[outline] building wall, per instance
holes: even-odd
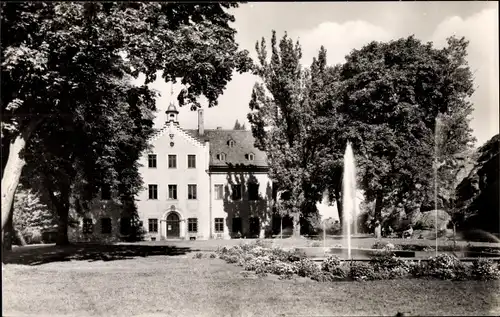
[[[119,241],[121,236],[120,231],[120,223],[123,209],[122,204],[114,200],[105,200],[95,199],[90,205],[89,211],[82,215],[77,215],[73,210],[71,213],[72,218],[77,221],[76,225],[68,227],[68,238],[70,242],[114,242]],[[111,218],[111,232],[107,233],[102,233],[102,218]],[[83,231],[83,225],[84,219],[92,219],[92,233],[87,233]]]
[[[189,136],[174,123],[168,123],[157,136],[152,139],[152,149],[149,153],[145,153],[139,161],[142,166],[139,170],[143,178],[144,190],[139,193],[136,201],[139,215],[147,232],[149,225],[148,218],[158,219],[158,233],[146,233],[146,239],[156,238],[157,240],[169,238],[167,234],[167,216],[171,213],[177,214],[180,219],[180,238],[188,238],[192,236],[198,239],[209,239],[209,181],[208,176],[209,142],[202,143]],[[187,218],[198,218],[198,232],[192,234],[188,233]],[[197,184],[197,200],[188,200],[188,184]],[[158,184],[158,199],[149,199],[148,184]],[[168,199],[168,184],[177,185],[177,200]],[[148,154],[157,154],[157,168],[148,168]],[[177,156],[177,168],[168,168],[168,154],[173,154]],[[196,168],[188,168],[188,154],[196,155]]]
[[[211,221],[212,237],[228,239],[235,236],[236,232],[232,232],[233,226],[233,219],[237,217],[241,218],[241,232],[242,236],[251,236],[250,227],[250,217],[255,217],[259,219],[260,230],[258,235],[262,238],[271,230],[271,213],[272,209],[270,204],[272,196],[272,183],[266,172],[253,172],[232,170],[234,171],[216,172],[210,173],[211,193]],[[248,183],[255,183],[259,184],[258,191],[258,200],[253,201],[249,200]],[[240,200],[232,200],[232,184],[242,184],[242,196]],[[224,218],[224,233],[219,233],[215,232],[215,218]],[[217,199],[215,189],[215,185],[222,185],[223,189],[223,195],[222,199]]]

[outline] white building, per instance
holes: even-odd
[[[253,146],[254,140],[251,131],[237,130],[204,130],[203,109],[198,110],[198,130],[185,130],[180,127],[177,120],[178,112],[172,103],[167,110],[167,122],[151,139],[151,150],[142,157],[140,171],[146,189],[137,196],[137,204],[139,216],[143,222],[147,240],[174,239],[210,239],[217,238],[228,239],[236,235],[251,237],[264,237],[266,228],[270,230],[272,185],[267,173],[266,154]]]

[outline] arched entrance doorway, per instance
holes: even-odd
[[[173,212],[172,212],[168,214],[166,221],[167,228],[166,233],[166,237],[167,239],[178,238],[180,237],[180,219],[177,213]]]

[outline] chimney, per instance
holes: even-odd
[[[204,134],[204,124],[203,109],[199,109],[198,112],[198,132],[199,136],[203,136]]]

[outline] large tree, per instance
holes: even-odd
[[[345,134],[337,141],[342,145],[351,140],[360,168],[360,184],[368,201],[374,201],[375,219],[380,220],[384,209],[400,204],[407,209],[414,209],[416,201],[419,205],[432,202],[433,186],[434,144],[435,140],[434,135],[436,119],[439,113],[447,114],[462,113],[465,119],[456,124],[465,126],[457,132],[464,135],[454,139],[456,143],[448,149],[441,149],[444,156],[454,154],[464,149],[471,140],[467,117],[470,106],[468,99],[473,92],[472,75],[465,59],[467,43],[464,39],[449,38],[447,47],[438,50],[430,43],[424,44],[412,36],[387,43],[372,42],[358,50],[353,50],[347,57],[341,71],[341,90],[339,97],[342,103],[339,110],[346,123]]]
[[[268,61],[266,44],[264,39],[256,44],[259,62],[255,67],[255,72],[262,80],[255,84],[249,106],[251,110],[248,116],[256,142],[256,146],[267,153],[270,169],[270,177],[279,189],[281,202],[280,208],[285,209],[294,220],[294,236],[300,235],[300,217],[307,218],[317,213],[316,203],[321,199],[324,188],[321,177],[325,168],[317,158],[322,149],[321,139],[317,136],[322,126],[318,124],[316,117],[327,111],[329,100],[329,86],[335,72],[326,66],[326,52],[322,47],[317,59],[313,60],[311,70],[302,68],[300,61],[302,55],[299,42],[295,43],[285,34],[278,44],[274,30],[271,39],[271,55]]]
[[[85,166],[86,158],[77,156],[107,152],[98,148],[90,141],[107,136],[106,114],[117,104],[109,99],[118,94],[128,94],[139,100],[151,98],[151,91],[145,86],[140,88],[123,85],[128,76],[136,77],[141,73],[146,75],[146,84],[155,80],[158,71],[166,81],[180,80],[186,87],[178,96],[181,105],[189,104],[193,108],[200,107],[197,96],[206,95],[210,107],[217,105],[217,98],[232,76],[233,70],[245,71],[249,63],[246,51],[239,51],[234,39],[235,31],[229,24],[235,18],[227,12],[227,8],[236,7],[235,3],[211,4],[141,3],[133,2],[113,3],[2,2],[2,79],[1,83],[2,125],[2,155],[9,158],[2,170],[2,231],[9,217],[15,191],[25,163],[24,154],[30,154],[34,163],[45,158],[38,156],[42,148],[54,148],[55,138],[72,136],[87,137],[79,149],[46,153],[51,159],[57,159],[61,153],[65,164],[73,165],[69,170],[77,170],[74,166]],[[121,114],[131,116],[131,121],[142,120],[143,112],[133,108]],[[32,153],[24,153],[27,145],[36,135]],[[75,172],[60,176],[62,180],[77,177]]]

